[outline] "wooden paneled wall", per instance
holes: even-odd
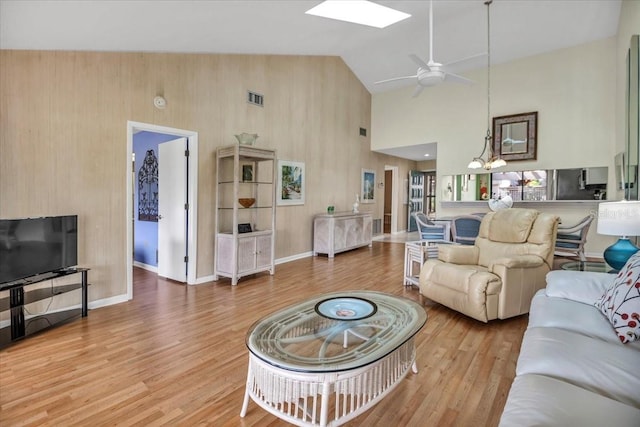
[[[377,182],[383,181],[385,165],[396,165],[402,178],[416,163],[370,152],[371,96],[340,58],[334,57],[38,51],[4,51],[0,52],[0,218],[68,214],[79,214],[79,259],[82,266],[92,267],[90,301],[124,294],[126,290],[125,261],[131,255],[126,248],[126,175],[129,171],[126,144],[127,120],[194,131],[199,133],[198,242],[197,277],[206,277],[213,273],[215,148],[235,142],[234,134],[244,132],[259,133],[258,146],[277,149],[279,159],[305,162],[307,193],[305,206],[284,206],[277,209],[276,258],[283,258],[311,251],[312,217],[334,204],[337,211],[349,210],[359,190],[362,168],[377,170]],[[378,187],[375,204],[361,205],[361,210],[373,212],[373,218],[383,218],[382,191]],[[246,102],[247,89],[264,95],[264,107],[252,106]],[[157,94],[167,99],[167,109],[157,110],[152,103]],[[398,229],[406,227],[406,219],[400,215]],[[360,126],[368,130],[367,138],[359,136]]]

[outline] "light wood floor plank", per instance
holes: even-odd
[[[318,294],[355,289],[378,290],[422,302],[428,314],[427,324],[416,336],[418,374],[410,373],[387,398],[346,425],[461,426],[494,426],[498,423],[514,373],[527,316],[483,324],[420,297],[417,288],[402,286],[404,244],[375,242],[373,246],[337,255],[333,260],[323,257],[306,258],[277,266],[275,276],[261,274],[242,279],[235,288],[226,280],[195,286],[187,286],[159,278],[154,274],[138,269],[134,273],[134,299],[129,302],[90,311],[89,315],[18,342],[0,351],[0,425],[5,426],[246,426],[284,426],[288,424],[265,412],[251,401],[246,418],[239,418],[244,392],[248,355],[245,343],[245,333],[256,320],[274,311]]]

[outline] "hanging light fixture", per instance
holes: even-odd
[[[493,140],[491,132],[490,93],[490,80],[491,61],[490,38],[490,5],[493,0],[487,0],[483,3],[487,6],[487,54],[488,58],[487,77],[487,132],[485,138],[483,150],[480,156],[473,158],[471,162],[467,165],[469,169],[476,169],[483,168],[487,170],[495,169],[501,167],[506,166],[506,162],[498,156],[494,155],[493,148]],[[483,158],[486,152],[486,159]]]

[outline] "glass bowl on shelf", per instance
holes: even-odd
[[[258,137],[258,134],[251,134],[244,132],[243,133],[234,135],[240,144],[253,146],[255,142]]]

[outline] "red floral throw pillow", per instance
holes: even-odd
[[[612,325],[621,342],[624,343],[640,340],[640,250],[630,258],[618,274],[616,278],[602,296],[595,304],[607,318]]]

